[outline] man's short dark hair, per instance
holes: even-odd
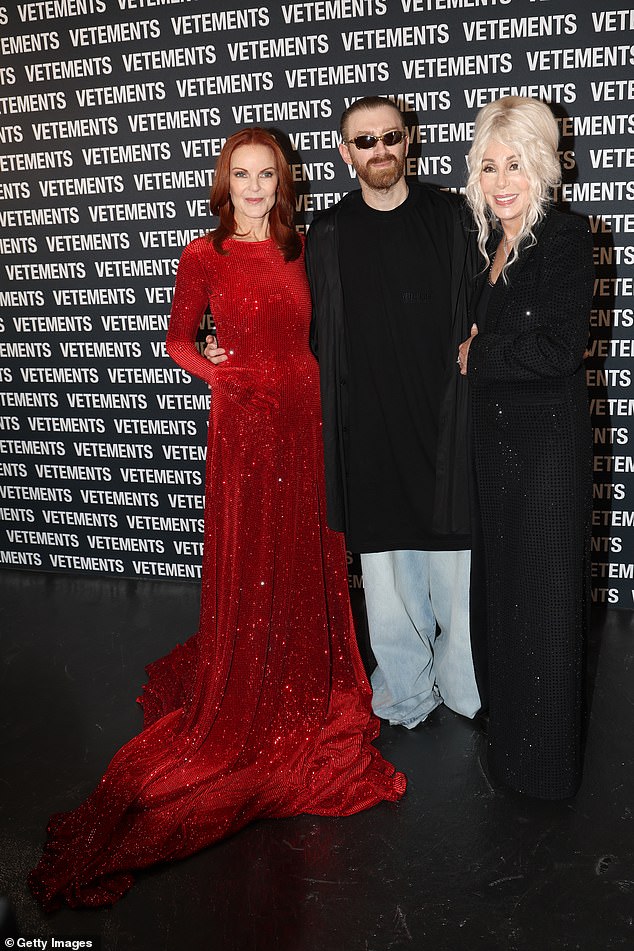
[[[399,107],[393,100],[380,96],[369,96],[358,99],[354,102],[343,112],[340,122],[340,130],[343,140],[346,141],[346,129],[350,116],[363,109],[371,109],[386,106],[391,107],[400,116],[401,122],[401,127],[404,127],[404,122],[403,115]]]

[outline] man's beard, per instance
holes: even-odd
[[[371,159],[366,165],[361,168],[354,166],[358,177],[368,185],[375,189],[386,189],[391,187],[397,183],[404,175],[405,165],[405,157],[403,154],[401,157],[389,156],[392,161],[389,167],[377,169],[371,162],[375,161]]]

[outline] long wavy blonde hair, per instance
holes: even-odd
[[[547,105],[537,99],[515,96],[507,96],[489,103],[480,110],[475,120],[474,139],[467,158],[468,176],[465,193],[478,229],[478,246],[488,268],[490,260],[486,247],[491,232],[499,229],[498,220],[486,203],[480,181],[483,159],[490,142],[494,140],[511,148],[518,157],[521,170],[529,182],[529,203],[511,253],[502,270],[502,278],[506,281],[506,270],[518,256],[522,245],[529,246],[536,242],[533,229],[543,217],[552,199],[553,190],[561,180],[561,168],[558,153],[559,131],[556,119]]]

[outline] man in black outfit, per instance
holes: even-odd
[[[440,702],[471,718],[481,708],[471,653],[469,615],[470,543],[467,470],[467,407],[465,382],[456,368],[458,345],[469,336],[467,290],[477,259],[460,198],[430,186],[405,180],[408,139],[402,114],[392,101],[375,96],[354,102],[342,115],[340,153],[356,172],[361,186],[314,220],[307,235],[306,262],[313,300],[311,344],[320,364],[329,526],[346,534],[349,549],[361,555],[370,640],[377,663],[372,679],[374,712],[394,725],[415,728]]]

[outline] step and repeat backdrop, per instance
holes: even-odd
[[[307,229],[314,213],[335,203],[357,183],[337,153],[339,115],[353,99],[369,94],[387,95],[404,109],[412,145],[407,174],[450,189],[461,189],[475,114],[488,101],[510,93],[539,97],[550,103],[560,123],[564,181],[556,200],[589,220],[596,242],[596,294],[587,367],[595,439],[594,600],[627,608],[634,607],[634,461],[631,454],[634,257],[634,8],[607,0],[318,0],[254,3],[153,0],[34,0],[0,4],[0,561],[4,567],[144,578],[198,579],[200,575],[208,389],[169,361],[164,345],[176,265],[184,244],[215,225],[206,201],[216,159],[227,135],[246,125],[261,124],[283,136],[297,189],[298,228]],[[361,584],[352,561],[351,585]]]

